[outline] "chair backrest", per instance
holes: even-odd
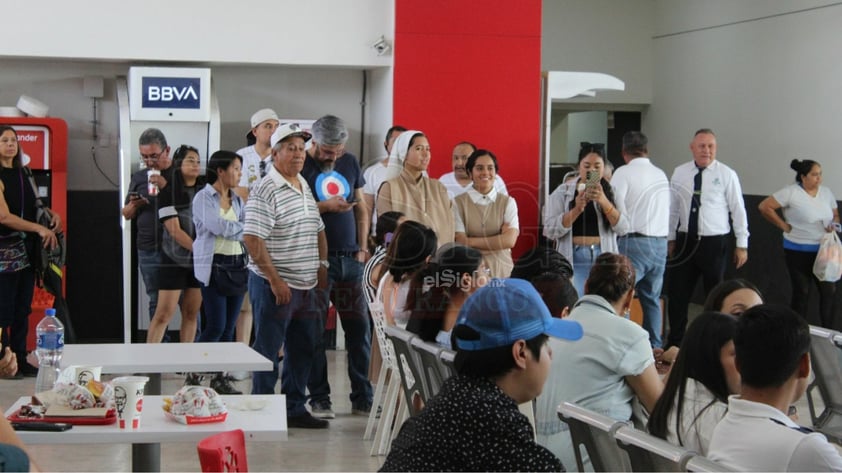
[[[686,462],[685,469],[689,472],[728,472],[737,471],[701,455],[697,455],[692,457]]]
[[[202,472],[247,472],[248,468],[244,432],[240,429],[214,434],[200,441],[197,447]]]
[[[455,355],[455,351],[448,349],[444,349],[440,352],[439,356],[445,379],[446,379],[456,374],[456,370],[454,365]]]
[[[812,423],[814,428],[825,435],[832,441],[842,444],[842,348],[842,333],[819,327],[811,326],[811,359],[815,378],[807,390],[807,399]],[[817,413],[817,406],[814,400],[814,393],[818,389],[823,409],[821,413]]]
[[[686,462],[698,453],[682,447],[674,445],[664,440],[630,426],[623,426],[616,431],[614,436],[619,446],[627,452],[633,471],[684,472]]]
[[[441,352],[445,348],[437,343],[426,342],[419,337],[412,338],[412,347],[421,363],[421,370],[424,376],[424,385],[427,390],[427,397],[431,398],[437,394],[443,385],[445,380],[450,377],[450,372],[441,360]]]
[[[396,369],[396,361],[392,344],[387,338],[385,333],[386,321],[383,305],[381,301],[375,300],[369,304],[369,309],[374,327],[375,336],[377,337],[378,344],[383,362],[385,368]]]
[[[595,472],[610,471],[632,471],[629,458],[625,451],[619,447],[614,438],[614,433],[622,427],[628,424],[597,413],[572,403],[564,402],[558,408],[558,417],[569,426],[578,468],[579,471],[585,471],[580,448],[584,446],[588,454],[593,468]]]
[[[427,393],[423,383],[423,374],[420,368],[421,364],[411,345],[412,341],[417,335],[392,325],[386,327],[386,337],[391,341],[394,351],[397,366],[401,379],[401,386],[407,402],[407,406],[411,416],[418,414],[417,404],[413,401],[417,395],[426,404],[428,400]]]

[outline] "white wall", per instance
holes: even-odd
[[[832,3],[828,1],[778,0],[711,0],[704,2],[688,0],[658,0],[654,45],[653,104],[644,116],[643,129],[649,136],[652,155],[669,173],[674,166],[691,159],[688,145],[696,128],[711,127],[718,135],[719,159],[735,168],[740,175],[745,193],[766,195],[793,181],[794,174],[787,165],[792,158],[811,158],[822,163],[826,183],[837,196],[842,196],[842,161],[838,158],[840,94],[839,79],[842,75],[842,63],[839,59],[842,48],[842,5],[798,11]]]
[[[4,10],[14,14],[4,27],[4,35],[15,41],[5,41],[1,55],[15,56],[132,61],[174,61],[369,67],[387,66],[392,62],[388,56],[377,56],[371,46],[381,34],[393,39],[394,0],[281,0],[261,1],[249,0],[233,2],[194,0],[149,0],[139,1],[86,0],[79,2],[56,0],[8,0],[3,3]]]
[[[362,70],[347,68],[219,65],[211,67],[212,82],[219,102],[221,118],[221,147],[236,150],[244,145],[251,114],[259,108],[272,107],[283,117],[300,118],[316,118],[327,113],[338,115],[347,122],[351,136],[347,149],[356,154],[363,139],[366,143],[367,154],[380,152],[383,134],[391,121],[391,68],[378,68],[375,73],[370,73],[369,86],[366,137],[359,136],[362,127],[360,105],[363,89]],[[96,168],[91,152],[92,147],[96,151],[97,161],[105,174],[114,182],[118,180],[117,127],[117,111],[114,78],[127,74],[129,65],[86,61],[27,59],[3,59],[0,69],[0,105],[14,106],[19,96],[26,93],[50,106],[49,115],[67,120],[69,131],[68,190],[113,190],[117,189]],[[92,101],[82,94],[82,81],[87,74],[105,77],[105,97],[98,101],[100,138],[95,144],[92,133]]]
[[[651,102],[653,73],[652,44],[654,8],[654,0],[542,0],[542,70],[589,72],[598,72],[610,74],[625,82],[626,90],[622,92],[614,91],[598,92],[595,98],[580,98],[569,100],[574,103],[647,104]]]

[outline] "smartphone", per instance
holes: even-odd
[[[597,170],[588,170],[586,176],[586,184],[589,186],[594,186],[598,184],[600,180],[600,172]]]
[[[72,428],[72,424],[66,423],[38,422],[13,422],[11,424],[15,431],[37,431],[60,432],[68,430]]]
[[[134,198],[139,198],[140,196],[140,194],[139,193],[135,191],[132,191],[128,193],[128,195],[129,199]]]

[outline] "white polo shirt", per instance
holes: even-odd
[[[769,405],[742,399],[737,394],[729,397],[728,412],[715,428],[711,440],[708,453],[708,458],[740,471],[842,471],[842,457],[837,449],[820,433],[804,433],[798,430],[799,426],[779,410]]]

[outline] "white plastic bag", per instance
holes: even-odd
[[[842,244],[836,232],[829,232],[822,237],[819,250],[817,254],[813,269],[814,274],[820,281],[827,282],[837,282],[842,276]]]

